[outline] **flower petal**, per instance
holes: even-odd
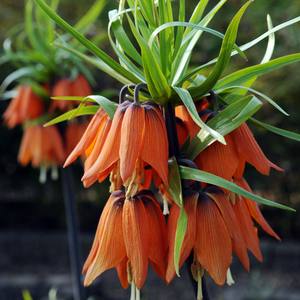
[[[246,247],[247,247],[260,262],[262,262],[262,255],[259,246],[259,240],[257,234],[256,228],[255,228],[252,220],[247,206],[243,197],[238,198],[236,195],[236,197],[235,204],[231,204],[235,213],[240,228],[245,242]]]
[[[146,278],[148,265],[148,258],[150,250],[149,221],[148,214],[141,199],[135,196],[134,198],[126,199],[123,208],[123,232],[126,251],[129,260],[131,264],[135,283],[137,288],[140,289],[144,283]]]
[[[265,232],[279,240],[281,240],[277,234],[272,229],[264,218],[258,206],[257,202],[246,198],[244,198],[248,207],[250,214],[263,229]],[[252,193],[252,191],[244,178],[239,179],[241,180],[234,180],[235,183],[239,186],[251,193]]]
[[[143,143],[143,135],[145,130],[145,112],[143,107],[138,104],[139,103],[133,102],[127,109],[124,116],[121,129],[121,140],[119,149],[120,165],[120,172],[123,182],[126,182],[127,180],[132,174],[135,168],[137,159],[139,157]]]
[[[180,253],[179,264],[179,269],[190,254],[192,249],[195,242],[196,235],[196,231],[195,229],[197,225],[196,218],[196,209],[197,205],[198,193],[192,190],[185,190],[183,195],[184,207],[186,213],[188,217],[186,233],[185,234]],[[169,251],[168,249],[167,263],[166,280],[168,283],[172,281],[176,273],[175,269],[174,258],[175,239],[177,226],[180,213],[180,208],[175,202],[171,206],[169,215],[168,220],[168,225],[167,229],[168,239],[167,238],[168,243]]]
[[[124,207],[124,193],[118,193],[123,196],[115,198],[113,198],[107,203],[109,211],[104,211],[104,215],[100,219],[96,235],[98,242],[96,241],[92,248],[92,251],[84,267],[84,271],[87,269],[84,285],[87,286],[98,276],[106,270],[114,267],[118,264],[125,258],[126,254],[125,246],[123,236],[122,207]],[[119,194],[112,194],[115,196]]]
[[[232,246],[231,239],[224,221],[218,208],[213,200],[209,198],[206,194],[200,193],[199,195],[197,209],[197,215],[196,238],[194,246],[194,250],[197,256],[199,263],[206,269],[217,284],[222,285],[225,283],[227,271],[230,265],[231,261]]]

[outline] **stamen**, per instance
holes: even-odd
[[[231,273],[230,268],[228,268],[226,276],[226,280],[227,284],[228,285],[230,286],[236,282],[234,281]]]
[[[39,181],[42,185],[43,184],[46,182],[47,175],[46,177],[47,173],[47,168],[45,164],[41,164],[40,168],[40,172]]]
[[[126,199],[133,198],[131,197],[135,196],[138,191],[139,187],[139,174],[140,162],[140,158],[138,158],[136,162],[135,168],[131,176],[131,178],[130,176],[124,184],[123,184],[126,189]]]
[[[122,182],[120,174],[120,165],[119,161],[118,161],[114,169],[111,171],[109,179],[111,183],[109,191],[112,193],[115,191],[120,190],[122,185]]]
[[[58,169],[56,164],[53,163],[51,167],[51,179],[53,180],[57,180],[59,177]]]

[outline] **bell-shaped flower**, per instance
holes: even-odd
[[[220,142],[216,141],[203,150],[194,160],[195,163],[199,169],[221,177],[229,181],[234,177],[240,179],[243,174],[245,166],[245,162],[247,162],[254,166],[258,171],[265,175],[268,175],[271,167],[283,172],[283,170],[268,160],[257,143],[252,133],[245,122],[234,130],[226,135],[225,136],[226,145],[221,144]],[[205,123],[216,114],[208,110],[204,110],[198,114]],[[194,123],[191,133],[191,140],[200,129],[198,125]]]
[[[12,128],[19,124],[23,124],[27,121],[35,119],[42,115],[44,109],[44,105],[42,99],[37,95],[32,90],[31,86],[23,84],[20,84],[17,88],[17,94],[11,101],[3,115],[4,121],[6,125],[10,128]]]
[[[132,190],[131,196],[137,191],[140,184],[138,181],[146,165],[150,165],[156,186],[157,186],[163,181],[165,185],[168,185],[168,142],[166,129],[162,114],[158,106],[153,102],[147,102],[140,104],[133,102],[126,101],[118,106],[109,132],[101,153],[93,165],[85,173],[82,179],[85,186],[88,187],[98,179],[100,182],[106,178],[114,168],[117,168],[124,185],[130,190]]]
[[[124,191],[113,192],[105,206],[100,219],[92,248],[83,268],[83,273],[86,273],[84,285],[89,286],[93,280],[107,269],[117,268],[120,281],[124,288],[127,288],[132,279],[139,290],[144,283],[146,278],[149,261],[157,274],[163,279],[165,275],[164,259],[166,254],[166,227],[165,220],[159,205],[152,192],[143,189],[131,198],[126,198]]]
[[[85,97],[92,94],[92,90],[90,85],[86,77],[80,74],[73,80],[69,79],[68,77],[64,77],[58,80],[54,85],[52,93],[52,97],[59,97],[72,96]],[[51,104],[50,109],[49,107],[50,113],[57,109],[62,112],[73,109],[75,105],[81,104],[81,101],[73,100],[72,101],[68,100],[54,100]]]
[[[246,262],[248,258],[239,229],[236,232],[237,223],[228,200],[226,196],[222,190],[217,188],[212,189],[207,188],[202,192],[198,192],[191,189],[187,189],[183,191],[183,200],[184,208],[188,218],[186,233],[181,248],[179,260],[179,268],[191,253],[192,249],[199,263],[211,276],[217,284],[222,285],[225,283],[227,271],[231,262],[232,248],[239,254]],[[175,275],[174,254],[176,229],[180,213],[180,207],[174,202],[171,207],[168,222],[168,255],[167,262],[166,281],[170,282]],[[235,242],[235,247],[232,246]]]

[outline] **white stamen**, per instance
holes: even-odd
[[[232,277],[232,275],[230,269],[231,268],[228,268],[226,277],[227,281],[227,285],[230,286],[235,283],[235,282]]]

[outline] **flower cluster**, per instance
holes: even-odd
[[[52,89],[47,82],[39,86],[43,91],[44,97],[35,92],[30,85],[22,84],[18,85],[16,92],[16,96],[12,99],[3,115],[4,122],[9,128],[13,128],[18,125],[22,125],[24,130],[20,146],[18,157],[19,164],[26,166],[30,161],[32,166],[41,170],[40,177],[40,182],[45,182],[47,169],[52,168],[52,179],[57,179],[57,166],[62,166],[66,158],[71,152],[81,137],[86,128],[88,120],[75,119],[68,123],[67,128],[59,127],[56,125],[48,127],[43,126],[46,120],[52,117],[59,112],[65,112],[78,103],[72,101],[62,100],[64,101],[51,100],[50,97],[67,96],[80,96],[84,97],[90,95],[92,91],[88,80],[80,73],[73,81],[65,77],[57,80]]]
[[[178,106],[176,110],[163,108],[152,102],[147,101],[140,104],[135,97],[135,102],[126,101],[116,104],[117,108],[112,121],[103,108],[99,108],[79,142],[66,161],[65,166],[69,165],[80,155],[85,152],[86,157],[84,174],[82,178],[83,184],[87,187],[97,181],[101,182],[109,176],[111,184],[111,195],[105,206],[100,219],[92,248],[83,269],[86,274],[85,285],[89,285],[93,280],[107,269],[116,267],[122,287],[127,288],[130,283],[134,283],[139,290],[142,286],[146,278],[148,262],[152,265],[156,273],[168,283],[172,281],[176,273],[174,254],[177,225],[181,212],[181,208],[168,193],[170,176],[168,172],[168,156],[172,153],[179,153],[177,160],[180,165],[184,153],[178,149],[171,149],[182,145],[186,139],[192,140],[200,129],[189,115],[185,106]],[[179,257],[179,267],[193,254],[193,262],[191,272],[198,283],[206,270],[218,285],[224,284],[228,274],[233,251],[237,256],[249,272],[248,248],[260,262],[262,257],[259,247],[259,241],[253,219],[268,233],[278,239],[280,239],[269,226],[263,217],[256,202],[217,186],[186,180],[182,180],[183,207],[188,217],[187,226]],[[251,164],[261,173],[267,175],[271,167],[282,170],[267,159],[256,142],[245,122],[237,128],[225,136],[226,146],[216,141],[200,152],[191,164],[197,168],[219,176],[252,193],[243,176],[246,161]],[[154,194],[149,189],[151,178],[159,192],[169,199],[170,209],[167,225],[160,206]],[[205,123],[219,112],[208,111],[210,101],[205,98],[195,104],[200,116]],[[166,125],[172,123],[172,119],[176,120],[171,127]]]

